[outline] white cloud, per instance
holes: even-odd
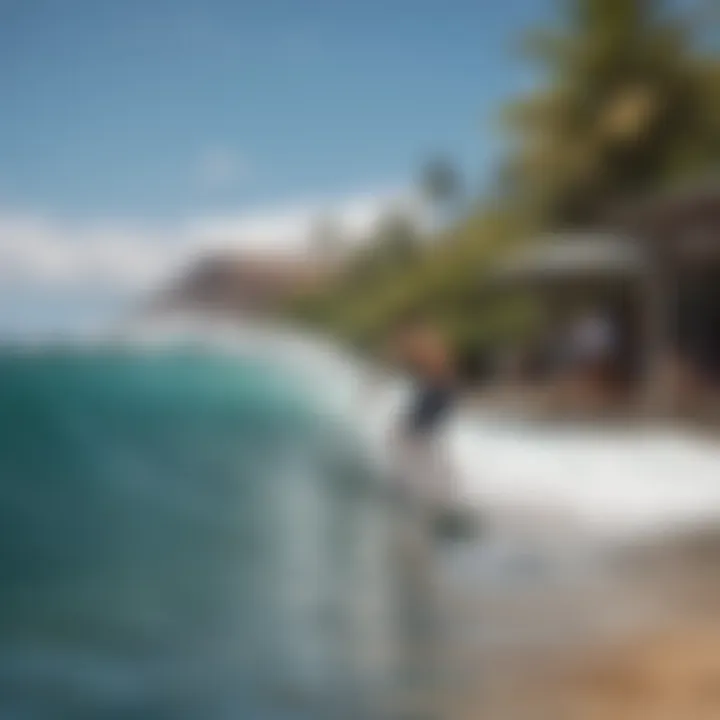
[[[407,192],[388,191],[328,200],[313,200],[218,216],[196,216],[162,227],[126,222],[90,222],[69,223],[31,214],[0,211],[0,283],[6,290],[14,288],[26,294],[30,290],[59,293],[79,292],[130,297],[152,290],[173,276],[182,267],[204,253],[215,251],[231,251],[270,254],[299,254],[306,251],[319,218],[330,215],[349,242],[355,242],[370,231],[379,218],[390,208],[400,207],[417,218],[422,218],[422,205]]]
[[[220,190],[225,189],[237,182],[246,181],[250,176],[250,167],[249,162],[227,147],[217,146],[206,149],[201,155],[198,162],[196,178],[200,187],[207,190]]]
[[[280,252],[295,253],[307,250],[319,220],[330,217],[348,243],[355,243],[370,233],[380,218],[392,209],[397,209],[421,221],[425,215],[421,201],[411,193],[398,191],[387,191],[334,199],[312,199],[272,208],[268,208],[232,215],[194,218],[186,224],[185,231],[196,249],[240,249],[261,252]]]
[[[146,287],[157,279],[163,263],[169,259],[160,235],[127,226],[101,225],[70,225],[30,215],[0,213],[0,281],[5,287],[70,288],[95,288],[121,292]]]

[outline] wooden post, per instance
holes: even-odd
[[[672,340],[674,284],[672,273],[662,238],[645,238],[644,242],[649,260],[649,266],[643,283],[644,303],[645,348],[644,377],[644,408],[651,417],[669,416],[674,411],[677,383],[677,373],[675,351]]]

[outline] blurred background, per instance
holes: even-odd
[[[172,1],[0,0],[0,578],[0,716],[11,718],[565,718],[716,718],[720,716],[719,588],[712,575],[720,544],[720,9],[714,0],[508,0],[500,4],[453,0]],[[388,435],[405,402],[409,373],[385,353],[388,336],[409,313],[419,313],[437,328],[457,368],[458,404],[444,436],[459,506],[476,528],[466,538],[435,543],[421,566],[443,591],[432,602],[441,634],[422,646],[407,642],[405,601],[419,595],[396,548],[397,510],[388,496]],[[409,678],[415,657],[427,655],[433,682]]]

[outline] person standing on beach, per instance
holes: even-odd
[[[437,534],[443,516],[451,506],[453,490],[452,474],[447,460],[441,431],[453,408],[457,397],[457,375],[452,354],[440,332],[423,317],[415,316],[402,323],[393,337],[393,357],[410,375],[413,385],[410,403],[401,414],[391,439],[399,494],[395,526],[398,552],[398,573],[401,580],[401,606],[400,627],[403,638],[405,670],[408,674],[409,690],[415,701],[419,699],[425,711],[438,703],[439,679],[446,665],[444,607],[437,554]]]
[[[441,431],[453,408],[457,397],[457,374],[453,356],[441,333],[422,316],[413,316],[401,325],[394,337],[393,352],[395,358],[409,374],[412,382],[412,393],[409,405],[401,416],[394,438],[402,460],[399,479],[404,493],[418,501],[438,506],[449,502],[452,491],[451,482],[440,439]]]

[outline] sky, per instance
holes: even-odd
[[[265,253],[298,250],[320,213],[330,213],[352,232],[362,235],[392,202],[408,202],[419,167],[426,158],[442,153],[463,169],[469,192],[478,193],[489,177],[504,142],[497,117],[502,102],[533,85],[532,69],[517,53],[522,30],[551,20],[552,0],[251,0],[0,0],[0,333],[60,328],[112,314],[129,298],[148,291],[186,260],[220,245]]]

